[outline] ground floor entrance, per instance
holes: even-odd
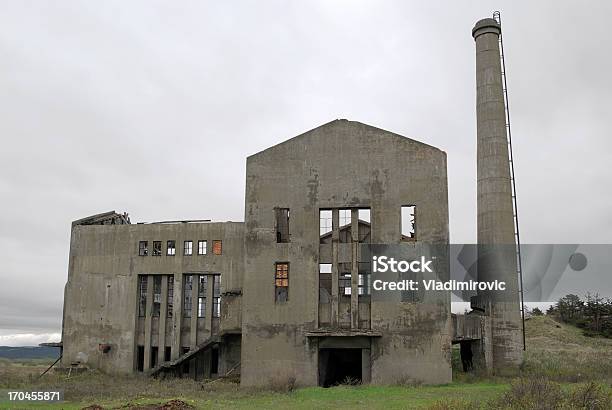
[[[321,337],[318,342],[318,385],[324,387],[329,387],[342,384],[354,384],[369,383],[371,370],[370,355],[371,348],[370,339],[365,337]]]

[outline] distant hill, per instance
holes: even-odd
[[[60,348],[50,347],[38,347],[32,346],[18,347],[0,346],[0,358],[17,359],[34,359],[51,358],[55,358],[59,357],[60,352]]]

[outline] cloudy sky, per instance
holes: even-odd
[[[523,243],[609,243],[612,230],[612,110],[611,95],[612,47],[606,16],[612,15],[612,2],[518,1],[449,1],[445,3],[418,1],[188,1],[0,1],[0,207],[0,345],[32,344],[59,337],[64,283],[66,279],[71,220],[108,210],[129,211],[133,222],[175,219],[243,220],[245,157],[331,120],[341,118],[360,121],[438,146],[448,153],[451,237],[454,243],[475,242],[475,122],[474,47],[470,32],[474,22],[501,7],[504,27]]]

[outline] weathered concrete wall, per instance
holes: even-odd
[[[493,365],[496,370],[518,366],[522,361],[522,348],[520,323],[518,281],[514,231],[513,209],[504,99],[503,92],[499,43],[500,28],[496,21],[490,18],[478,21],[472,32],[475,41],[476,53],[477,117],[477,232],[479,248],[478,277],[479,281],[492,281],[496,279],[506,282],[506,292],[489,292],[482,295],[492,302],[490,312],[491,317]]]
[[[319,208],[371,207],[372,243],[398,243],[400,239],[400,214],[402,205],[416,204],[418,215],[418,242],[448,243],[448,207],[445,153],[433,147],[361,123],[338,120],[327,124],[247,158],[245,274],[243,312],[242,385],[265,385],[271,377],[295,377],[300,385],[317,385],[317,339],[309,340],[303,333],[318,327]],[[432,383],[445,383],[451,380],[450,351],[450,297],[445,293],[432,303],[421,305],[407,302],[371,303],[372,330],[380,330],[384,335],[372,341],[372,383],[389,383],[409,379]],[[290,262],[289,301],[276,305],[274,291],[274,262]],[[274,213],[274,207],[291,208],[290,243],[276,243]]]
[[[182,273],[221,272],[221,291],[230,290],[240,291],[242,287],[243,269],[244,223],[195,223],[74,226],[72,230],[68,279],[65,289],[63,331],[64,355],[61,363],[65,366],[76,360],[110,373],[129,373],[135,370],[135,352],[137,343],[145,343],[143,334],[137,335],[138,317],[138,275],[174,275],[174,317],[168,319],[167,345],[172,344],[174,358],[178,353],[177,346],[188,347],[193,343],[188,332],[179,339],[182,299]],[[228,299],[222,307],[222,311],[233,328],[240,328],[240,295]],[[196,342],[200,342],[210,334],[211,328],[197,323],[198,329]],[[206,255],[197,255],[197,240],[208,240],[208,251]],[[183,244],[184,240],[193,240],[193,256],[183,256]],[[176,240],[176,256],[166,256],[166,244],[168,240]],[[212,240],[223,240],[222,255],[213,255],[212,250]],[[149,256],[139,256],[139,243],[142,239],[149,242]],[[152,241],[162,241],[162,256],[152,256]],[[99,352],[98,344],[111,344],[111,350],[107,353]],[[158,340],[154,335],[149,345],[156,346]],[[238,304],[238,308],[234,308],[232,303]]]

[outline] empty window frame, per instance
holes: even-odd
[[[401,241],[412,241],[416,240],[416,205],[406,205],[401,207]]]
[[[174,287],[174,276],[170,274],[167,278],[167,289],[168,287],[167,294],[167,317],[172,317],[173,315],[173,309]]]
[[[192,302],[193,304],[192,297],[192,292],[194,275],[184,275],[183,298],[183,317],[187,318],[191,318]]]
[[[352,235],[352,209],[339,209],[339,243],[352,243],[353,240]]]
[[[361,243],[370,243],[371,231],[371,213],[369,208],[363,208],[358,210],[358,241]]]
[[[198,255],[206,255],[207,253],[207,241],[205,240],[199,240],[198,243]]]
[[[167,255],[170,256],[174,256],[176,253],[176,242],[173,240],[168,240],[167,243]]]
[[[208,289],[208,276],[204,275],[200,275],[198,282],[198,317],[203,319],[206,315],[207,287]]]
[[[330,303],[331,299],[332,289],[332,264],[325,263],[323,264],[319,264],[319,303]]]
[[[359,297],[366,296],[370,295],[371,291],[371,262],[358,262],[358,293]]]
[[[147,256],[148,254],[148,241],[140,241],[139,244],[139,256]]]
[[[156,317],[160,317],[161,298],[162,276],[160,275],[152,276],[153,280],[153,305],[152,316]]]
[[[222,241],[220,240],[213,240],[212,243],[212,251],[214,255],[222,255]]]
[[[332,210],[319,210],[319,218],[320,234],[321,242],[323,243],[325,237],[331,234],[332,230]]]
[[[351,222],[351,209],[340,209],[339,212],[339,225],[340,229],[348,225],[350,228]]]
[[[146,275],[138,275],[139,283],[139,317],[144,317],[146,313],[147,290],[148,278]]]
[[[153,256],[161,256],[162,254],[162,246],[161,241],[153,241]]]
[[[287,208],[275,208],[275,218],[276,240],[277,243],[289,243],[289,226],[290,210]]]
[[[339,268],[338,283],[338,290],[339,296],[346,296],[350,297],[352,292],[351,285],[351,273],[352,263],[339,263],[338,268]]]
[[[275,303],[285,303],[288,299],[288,286],[289,264],[288,262],[277,262],[275,265]]]
[[[184,255],[187,256],[191,256],[193,252],[193,241],[189,240],[190,241],[184,241]]]
[[[213,311],[212,316],[215,318],[219,318],[220,316],[221,289],[220,286],[220,276],[221,275],[217,274],[213,276]]]

